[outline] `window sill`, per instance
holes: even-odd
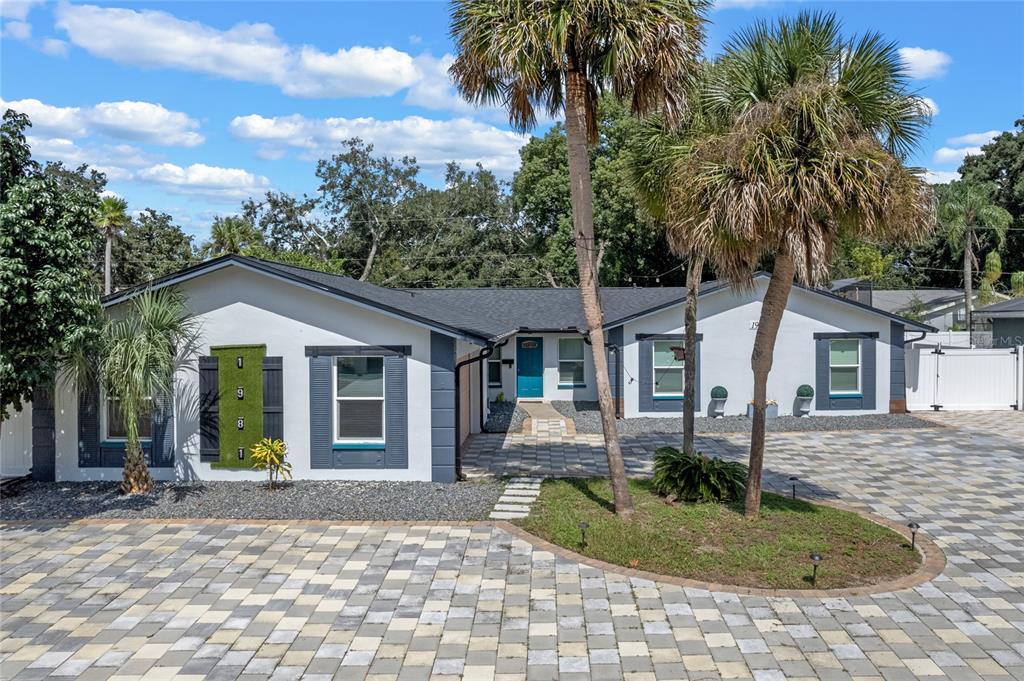
[[[655,400],[680,400],[684,399],[684,395],[654,395],[653,398]]]
[[[499,389],[503,387],[502,384],[488,384],[487,388],[492,389]]]
[[[111,449],[125,449],[127,446],[127,440],[104,440],[99,443],[100,447]],[[151,439],[147,438],[148,439],[140,439],[140,445],[143,449],[151,446]]]
[[[385,443],[381,442],[375,442],[359,443],[355,442],[347,443],[333,443],[332,449],[336,451],[341,450],[385,450]]]
[[[566,389],[583,388],[587,387],[585,383],[579,384],[567,384],[559,383],[557,386],[558,389]]]
[[[863,394],[859,393],[842,393],[838,394],[830,393],[829,396],[830,399],[856,399],[863,398]]]

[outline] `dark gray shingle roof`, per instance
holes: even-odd
[[[1007,300],[984,307],[975,311],[975,315],[982,316],[1005,317],[1024,317],[1024,298],[1015,298]]]
[[[905,289],[883,290],[875,289],[872,293],[872,306],[885,311],[897,314],[910,311],[918,299],[927,308],[956,304],[963,301],[964,293],[963,289]]]

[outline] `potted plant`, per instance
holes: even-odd
[[[724,406],[728,396],[727,390],[722,386],[716,386],[711,389],[710,414],[713,418],[724,416]]]
[[[765,414],[766,418],[774,418],[778,416],[778,403],[774,400],[767,400],[766,405]],[[754,412],[754,408],[752,400],[747,406],[747,417],[752,419]]]
[[[811,402],[814,396],[814,389],[809,384],[804,384],[799,386],[797,390],[796,401],[794,412],[799,416],[806,416],[810,413],[811,407]]]

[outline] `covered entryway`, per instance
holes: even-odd
[[[544,359],[543,354],[543,337],[519,337],[516,342],[517,354],[516,360],[517,370],[516,390],[518,398],[542,398],[544,393],[543,386]]]

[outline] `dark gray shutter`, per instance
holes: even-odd
[[[78,464],[80,468],[97,467],[101,466],[100,449],[99,391],[97,382],[92,380],[79,388],[78,401]]]
[[[265,357],[263,361],[263,437],[272,439],[279,440],[284,440],[283,423],[283,362],[281,357]]]
[[[830,339],[824,338],[816,338],[815,343],[815,405],[817,410],[824,411],[829,409],[829,357]]]
[[[408,467],[408,452],[407,363],[405,355],[391,355],[384,358],[385,385],[385,467],[403,469]]]
[[[623,382],[623,369],[620,356],[623,351],[623,326],[617,326],[607,330],[607,339],[608,349],[607,353],[608,361],[608,369],[610,384],[610,388],[613,396],[617,401],[621,401],[624,383]],[[612,346],[618,349],[613,350]]]
[[[312,469],[327,469],[333,467],[333,451],[332,418],[333,400],[331,395],[332,383],[331,371],[333,362],[331,356],[311,356],[310,361],[309,394],[310,404],[310,465]]]
[[[861,344],[862,357],[861,361],[862,393],[863,398],[859,407],[853,407],[873,411],[876,407],[877,377],[876,346],[878,341],[877,336],[862,339]]]
[[[213,356],[201,356],[198,363],[199,379],[199,415],[200,437],[200,458],[204,461],[216,461],[220,459],[219,442],[219,393],[218,358]]]
[[[153,426],[149,462],[152,467],[173,467],[174,461],[173,397],[169,394],[158,394],[153,397]]]
[[[893,321],[890,325],[890,411],[901,413],[906,410],[905,350],[904,344],[905,329],[903,324]]]
[[[56,459],[55,436],[55,414],[53,396],[53,385],[45,387],[37,386],[33,389],[31,423],[31,444],[32,448],[30,473],[34,481],[51,482],[55,481],[55,463]]]
[[[455,465],[456,430],[455,407],[455,339],[435,332],[431,332],[431,444],[432,482],[454,482],[456,478]]]

